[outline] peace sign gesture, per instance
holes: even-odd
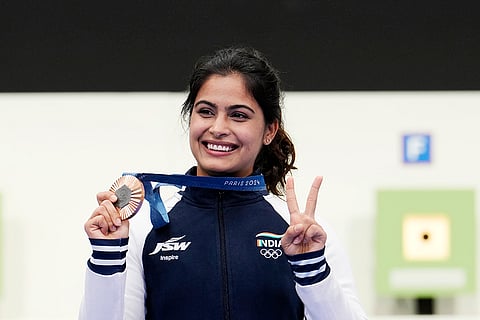
[[[299,209],[294,188],[294,182],[292,177],[288,177],[286,184],[286,198],[287,204],[290,214],[290,225],[282,238],[281,242],[284,252],[288,255],[293,255],[321,250],[324,248],[327,236],[324,230],[315,220],[315,211],[319,189],[324,177],[316,177],[313,182],[306,202],[305,212],[301,213]]]

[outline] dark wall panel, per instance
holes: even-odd
[[[0,92],[97,91],[183,91],[192,66],[197,57],[223,46],[241,44],[253,46],[265,52],[282,73],[286,90],[480,90],[480,12],[475,1],[401,1],[385,0],[363,1],[344,0],[192,1],[179,0],[147,1],[74,1],[0,0]]]

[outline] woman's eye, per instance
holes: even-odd
[[[215,115],[214,114],[213,111],[207,108],[199,108],[197,112],[202,116],[206,117],[211,116]]]
[[[249,118],[245,113],[239,112],[236,112],[232,113],[231,117],[237,120],[245,120]]]

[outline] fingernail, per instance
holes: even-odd
[[[120,218],[118,218],[115,220],[115,224],[118,226],[122,225],[120,224],[122,223]]]

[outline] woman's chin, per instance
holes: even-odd
[[[242,174],[242,173],[235,170],[230,169],[232,168],[226,168],[213,167],[209,168],[197,168],[197,175],[202,176],[223,177],[237,177],[248,176],[249,174],[250,173],[245,174]]]

